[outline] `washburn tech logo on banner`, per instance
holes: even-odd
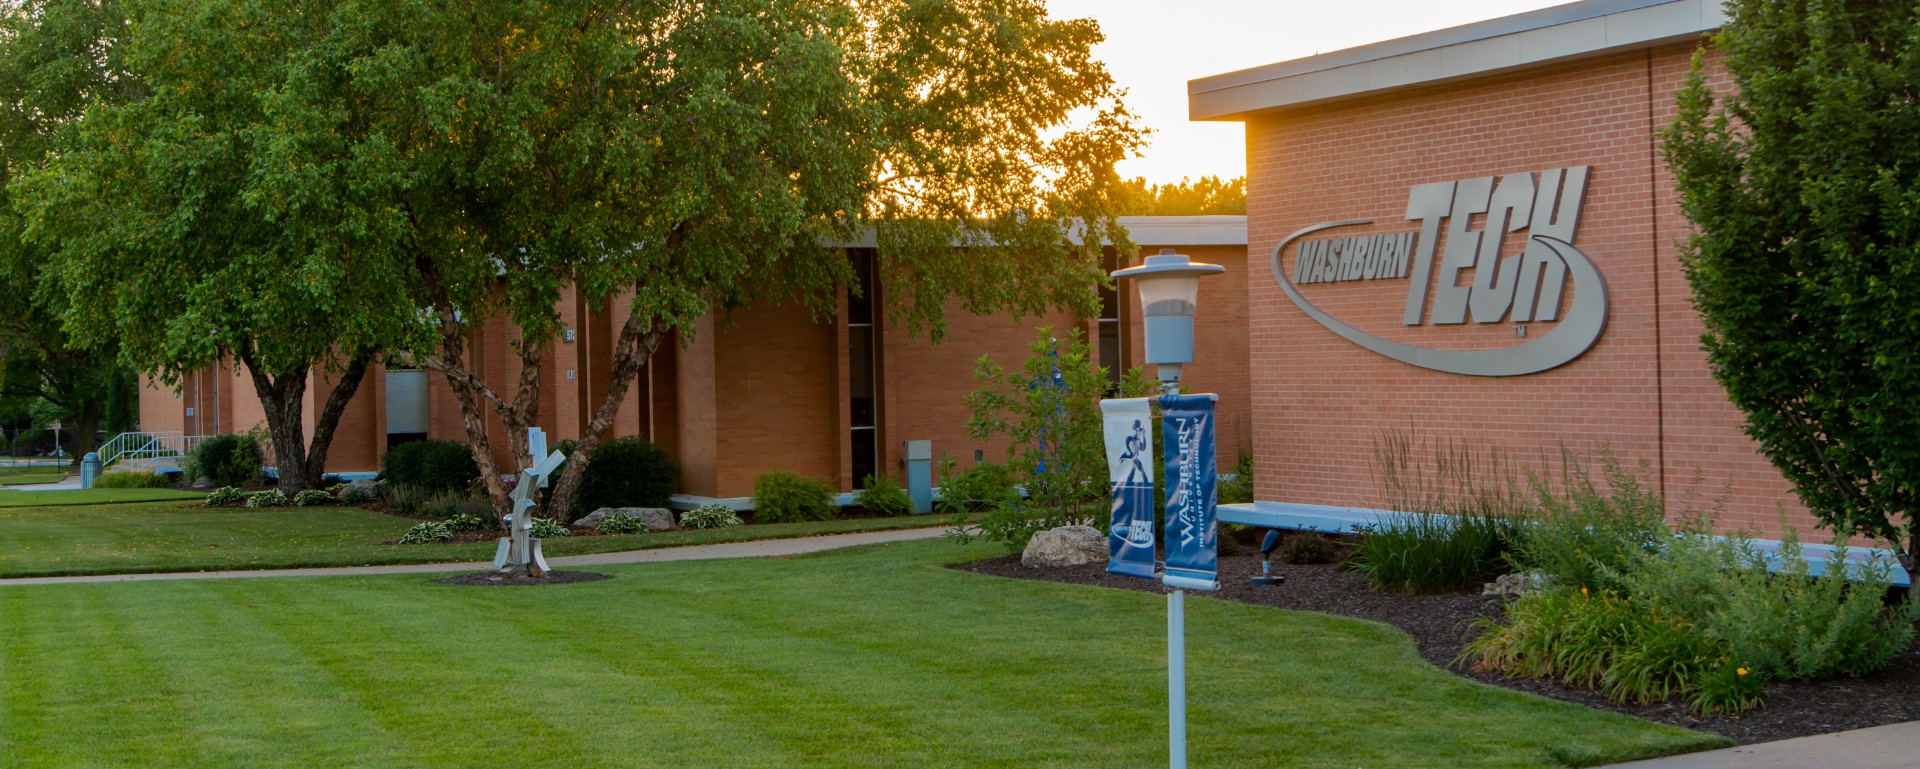
[[[1310,238],[1327,230],[1371,224],[1373,220],[1345,220],[1317,224],[1289,235],[1274,248],[1270,260],[1275,278],[1288,297],[1315,321],[1365,349],[1408,364],[1450,373],[1478,376],[1516,376],[1549,370],[1580,357],[1601,337],[1608,315],[1608,296],[1604,280],[1591,259],[1574,245],[1590,167],[1576,167],[1411,186],[1405,218],[1420,225],[1417,232]],[[1503,323],[1554,323],[1548,332],[1520,344],[1482,350],[1438,350],[1387,340],[1333,317],[1301,295],[1300,286],[1320,283],[1408,279],[1403,323],[1408,326]],[[1525,230],[1528,236],[1520,253],[1500,254],[1502,235]],[[1283,253],[1295,246],[1291,272],[1283,269]],[[1562,313],[1563,286],[1572,285],[1570,306]],[[1468,229],[1475,214],[1486,214],[1482,230]],[[1461,285],[1461,272],[1472,269],[1471,282]],[[1444,251],[1437,252],[1443,226],[1446,234]],[[1434,286],[1432,308],[1427,307],[1428,286]]]

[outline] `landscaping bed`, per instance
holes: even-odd
[[[1275,586],[1252,586],[1247,578],[1260,572],[1259,556],[1221,556],[1221,590],[1208,595],[1230,601],[1361,618],[1394,625],[1412,636],[1421,655],[1433,664],[1467,678],[1654,721],[1718,734],[1746,744],[1920,720],[1920,641],[1879,671],[1863,678],[1773,683],[1764,706],[1736,717],[1699,717],[1677,701],[1645,706],[1613,704],[1598,692],[1550,681],[1511,678],[1496,672],[1477,671],[1453,663],[1467,638],[1469,622],[1478,616],[1501,618],[1502,600],[1465,592],[1430,595],[1407,595],[1376,590],[1363,577],[1332,565],[1284,565],[1275,560],[1274,569],[1288,580]],[[1105,564],[1049,569],[1024,567],[1017,554],[956,566],[967,571],[1017,578],[1103,586],[1148,592],[1164,592],[1156,581],[1107,574]],[[1207,632],[1204,628],[1189,627],[1189,635]]]

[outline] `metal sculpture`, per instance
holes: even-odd
[[[547,450],[545,433],[538,428],[529,429],[529,451],[535,466],[522,469],[511,495],[511,511],[507,518],[509,535],[499,540],[493,564],[497,571],[496,579],[510,579],[528,577],[546,577],[552,570],[544,559],[539,538],[533,537],[531,532],[533,515],[538,506],[537,490],[546,487],[550,476],[567,458],[559,452]]]

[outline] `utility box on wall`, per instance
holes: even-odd
[[[917,514],[932,512],[931,460],[931,440],[911,440],[904,443],[907,489],[913,504],[913,512]]]

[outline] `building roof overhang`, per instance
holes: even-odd
[[[1725,19],[1723,0],[1586,0],[1190,81],[1188,82],[1190,120],[1242,121],[1263,112],[1484,75],[1521,67],[1698,39],[1721,26]]]

